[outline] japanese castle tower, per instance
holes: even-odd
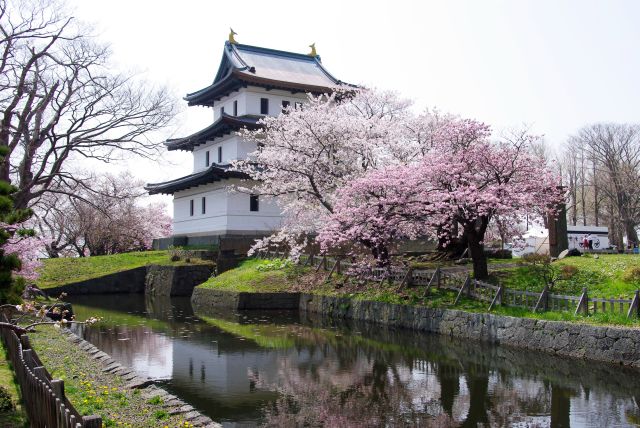
[[[281,210],[273,199],[232,191],[229,187],[242,182],[244,187],[250,187],[245,174],[231,170],[230,163],[235,160],[244,159],[257,148],[255,144],[244,140],[235,133],[242,128],[259,129],[258,120],[267,115],[275,116],[282,112],[283,107],[301,104],[307,99],[307,93],[319,94],[329,92],[341,83],[324,68],[314,46],[308,55],[238,44],[232,32],[225,45],[220,65],[212,84],[185,97],[189,106],[205,106],[213,109],[213,124],[189,136],[167,140],[165,144],[168,150],[185,150],[193,153],[193,174],[160,183],[148,184],[145,188],[151,194],[173,194],[173,237],[170,243],[178,245],[216,243],[223,236],[234,237],[265,236],[278,229],[282,218]]]

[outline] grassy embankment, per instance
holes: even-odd
[[[36,333],[30,333],[31,344],[53,378],[63,379],[65,383],[65,393],[69,400],[82,415],[98,415],[102,417],[104,427],[185,427],[192,426],[180,415],[171,415],[160,396],[145,398],[139,389],[132,390],[125,387],[125,381],[118,376],[102,372],[102,365],[76,346],[71,346],[65,336],[50,326],[41,326]]]
[[[44,289],[95,278],[115,273],[150,265],[175,265],[200,264],[210,264],[211,262],[192,257],[189,264],[184,261],[172,262],[167,251],[145,251],[102,256],[97,256],[77,258],[66,258],[44,259],[40,277],[37,281],[38,287]]]
[[[428,296],[424,297],[424,287],[414,287],[399,291],[397,285],[379,284],[358,285],[349,283],[337,289],[336,285],[342,282],[342,277],[325,283],[326,272],[315,273],[312,269],[299,267],[289,263],[277,260],[260,260],[252,259],[244,262],[237,268],[210,279],[199,287],[240,292],[306,291],[324,295],[347,297],[355,299],[381,301],[390,303],[416,305],[438,308],[458,309],[473,312],[487,312],[489,305],[485,302],[464,298],[455,306],[456,291],[432,289]],[[592,259],[581,257],[569,258],[557,263],[564,265],[575,265],[578,269],[570,281],[559,281],[554,292],[569,294],[579,294],[583,286],[587,286],[594,296],[618,296],[625,293],[628,297],[637,287],[636,283],[624,280],[624,272],[631,266],[640,263],[640,259],[632,256],[613,255]],[[601,324],[640,326],[640,321],[636,319],[627,319],[626,315],[605,313],[586,316],[567,312],[553,311],[538,313],[523,309],[510,307],[497,307],[491,313],[520,317]],[[522,266],[498,271],[492,279],[508,287],[538,291],[544,288],[540,280],[534,280],[529,267]],[[596,277],[603,282],[594,281]]]
[[[27,426],[26,416],[23,408],[21,404],[20,390],[15,378],[11,365],[7,358],[6,351],[1,340],[0,343],[0,385],[6,388],[10,395],[15,408],[12,410],[4,412],[0,410],[0,427],[6,428],[21,427]]]

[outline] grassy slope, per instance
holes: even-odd
[[[332,295],[357,299],[380,301],[399,304],[417,305],[438,308],[460,309],[472,312],[487,312],[489,305],[485,302],[463,298],[458,304],[454,305],[456,293],[452,291],[433,289],[427,297],[423,297],[425,287],[413,287],[399,292],[396,285],[389,286],[386,282],[383,286],[371,284],[367,287],[347,286],[336,289],[335,282],[324,282],[325,271],[320,279],[314,278],[311,270],[289,265],[282,267],[280,261],[251,259],[244,262],[237,268],[224,273],[199,286],[203,288],[226,290],[240,292],[277,291],[298,291],[302,288],[317,294]],[[640,319],[627,319],[625,315],[601,313],[589,316],[575,315],[571,312],[556,312],[534,313],[520,308],[498,307],[492,313],[511,316],[550,320],[558,320],[599,324],[607,324],[633,326],[640,326]],[[588,261],[571,258],[562,263],[581,263],[585,266],[595,266],[600,269],[597,264],[590,265]],[[527,279],[527,273],[517,267],[516,271],[521,279]],[[612,273],[612,277],[618,277],[618,273]],[[629,260],[630,264],[638,259]],[[607,287],[602,285],[603,291]]]
[[[558,282],[554,289],[555,293],[562,294],[579,295],[583,287],[587,287],[591,297],[598,297],[631,298],[636,289],[640,288],[640,283],[623,279],[624,272],[631,267],[640,267],[640,256],[634,255],[600,255],[598,260],[590,256],[576,257],[570,257],[553,263],[559,267],[567,265],[574,266],[578,269],[577,273],[570,278]],[[492,280],[510,288],[540,292],[544,286],[543,282],[534,274],[531,268],[523,266],[516,268],[503,270],[493,276]]]
[[[36,284],[41,288],[50,288],[74,282],[95,278],[148,265],[178,265],[185,264],[185,262],[171,262],[166,251],[145,251],[103,256],[98,256],[78,258],[60,258],[43,260],[44,265],[41,270],[41,274]],[[192,264],[211,263],[198,259],[191,259]]]
[[[295,280],[298,268],[290,265],[282,266],[282,262],[278,261],[266,260],[250,259],[241,263],[239,267],[226,272],[216,277],[213,277],[198,287],[213,289],[227,290],[239,292],[276,291],[284,291],[288,290]]]
[[[0,384],[6,388],[7,388],[12,397],[12,400],[16,406],[16,410],[9,413],[0,413],[0,427],[21,427],[26,426],[26,417],[20,403],[20,394],[19,387],[15,379],[11,366],[6,357],[6,352],[1,341],[0,342]]]

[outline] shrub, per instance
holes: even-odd
[[[564,280],[568,280],[572,278],[578,274],[579,270],[576,266],[570,265],[564,265],[561,267],[560,278]]]
[[[640,283],[640,266],[630,266],[624,271],[623,276],[624,281],[632,283]]]
[[[0,385],[0,413],[3,413],[11,411],[15,409],[15,406],[11,398],[9,391],[4,386]]]

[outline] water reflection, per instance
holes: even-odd
[[[167,388],[211,417],[229,427],[263,425],[276,427],[301,426],[428,426],[451,427],[502,426],[602,427],[607,426],[638,426],[640,387],[637,372],[606,365],[557,358],[535,353],[356,323],[337,325],[326,319],[290,312],[216,312],[194,315],[187,299],[147,298],[128,296],[87,296],[73,300],[76,313],[97,315],[105,318],[101,324],[87,328],[77,327],[80,334],[121,362],[148,376],[167,380]]]

